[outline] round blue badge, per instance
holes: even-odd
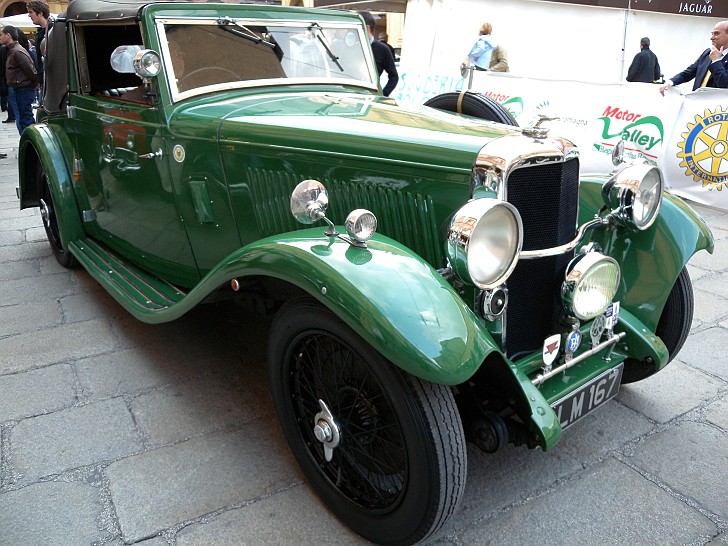
[[[576,351],[581,344],[582,336],[579,331],[575,331],[570,333],[567,337],[566,342],[566,350],[568,353],[572,353]]]

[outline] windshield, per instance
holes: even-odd
[[[338,24],[236,20],[227,18],[217,20],[165,22],[159,26],[168,83],[174,99],[223,88],[300,83],[324,83],[353,85],[377,89],[368,53],[369,45],[360,27],[354,24]]]

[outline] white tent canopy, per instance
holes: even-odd
[[[0,26],[4,26],[9,25],[19,28],[31,28],[38,27],[38,25],[34,25],[30,18],[28,14],[21,14],[0,18]],[[52,18],[58,15],[56,14],[51,14]]]

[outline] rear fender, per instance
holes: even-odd
[[[58,137],[46,123],[30,125],[21,136],[19,152],[19,196],[21,209],[36,207],[40,205],[40,180],[34,175],[37,164],[42,165],[47,177],[54,205],[63,248],[68,250],[68,242],[84,238],[83,224],[78,210],[73,183],[73,176],[69,169],[63,146]]]

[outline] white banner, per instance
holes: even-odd
[[[720,89],[704,89],[683,96],[681,107],[676,117],[674,132],[660,164],[668,181],[673,183],[673,192],[697,202],[728,210],[728,186],[728,169],[728,91]]]
[[[475,72],[472,89],[494,99],[512,113],[521,126],[533,125],[541,115],[558,116],[557,120],[542,123],[554,134],[570,139],[580,148],[581,173],[594,172],[608,173],[612,168],[611,155],[614,145],[622,139],[626,140],[626,154],[629,159],[646,158],[660,166],[665,174],[667,186],[672,192],[703,204],[728,209],[728,190],[722,191],[728,180],[728,113],[721,109],[721,104],[728,105],[728,91],[705,89],[684,96],[673,88],[661,97],[658,85],[637,83],[598,83],[530,78],[486,72]],[[462,78],[442,75],[424,75],[402,72],[398,86],[391,96],[403,103],[421,104],[433,96],[450,91],[460,91],[468,85]]]

